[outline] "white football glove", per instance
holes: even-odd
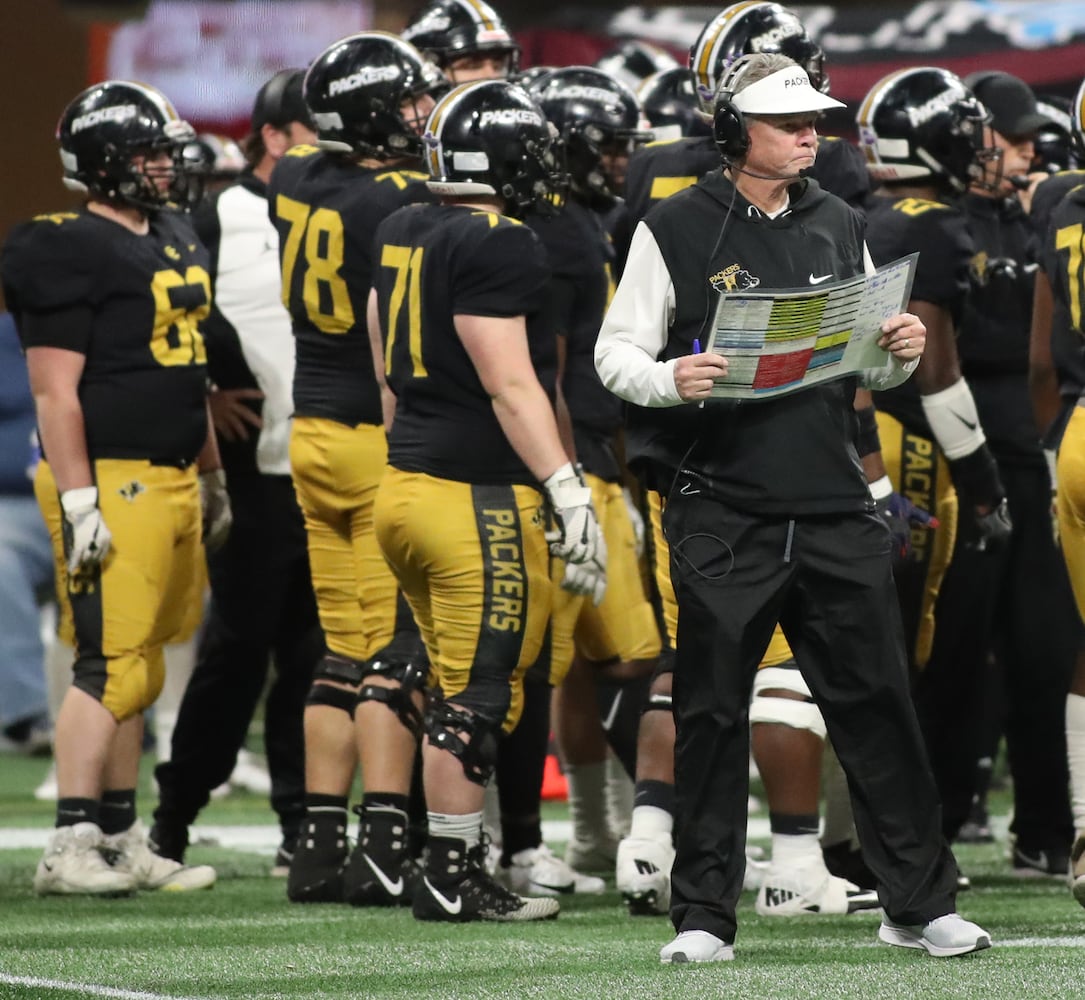
[[[626,509],[633,528],[635,544],[635,551],[638,559],[645,553],[645,524],[643,516],[637,506],[629,489],[623,487],[622,494]]]
[[[202,516],[202,535],[206,550],[214,553],[226,542],[232,522],[232,516],[224,469],[202,472],[199,477],[200,497]]]
[[[111,533],[104,521],[98,505],[98,487],[91,486],[67,490],[59,496],[64,516],[63,532],[69,554],[67,568],[71,576],[92,571],[103,563],[111,547]]]
[[[564,588],[576,593],[591,595],[595,603],[601,602],[605,588],[606,544],[592,505],[591,491],[581,480],[571,464],[566,463],[543,483],[549,498],[557,527],[546,535],[551,553],[566,562],[566,569],[562,584]]]

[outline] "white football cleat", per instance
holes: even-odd
[[[877,908],[881,905],[875,890],[865,890],[851,882],[830,874],[819,856],[801,864],[783,865],[777,862],[770,863],[759,890],[755,906],[757,913],[764,916],[788,916],[822,914],[842,915]]]
[[[708,932],[700,930],[680,932],[673,941],[660,950],[660,961],[665,964],[732,961],[734,957],[734,947]]]
[[[989,933],[977,925],[966,920],[955,912],[935,919],[924,925],[899,925],[884,917],[878,934],[881,941],[894,946],[925,950],[931,955],[937,957],[951,957],[991,948],[991,937]]]
[[[84,822],[69,826],[58,827],[54,830],[36,870],[33,883],[34,890],[38,895],[63,894],[113,896],[130,894],[137,886],[131,873],[112,867],[101,852],[104,836],[97,824]]]
[[[604,879],[576,872],[563,860],[554,855],[546,844],[524,850],[512,855],[510,866],[499,864],[495,873],[497,880],[519,895],[537,895],[554,896],[571,893],[590,894],[599,894],[605,891]]]
[[[1070,860],[1069,881],[1072,894],[1081,905],[1085,907],[1085,834],[1078,834],[1071,850]]]
[[[266,764],[256,755],[244,748],[238,751],[236,764],[228,780],[230,788],[243,790],[253,794],[262,795],[269,795],[271,791],[271,780]]]
[[[137,888],[146,890],[172,892],[200,890],[211,888],[217,879],[215,869],[206,865],[190,866],[156,854],[149,846],[146,831],[138,819],[127,831],[103,837],[102,851],[111,861],[114,870],[129,873]]]
[[[671,895],[670,876],[675,854],[670,834],[662,834],[656,838],[625,838],[619,843],[615,868],[616,887],[625,900],[632,915],[651,915],[668,913]]]
[[[608,872],[614,867],[618,842],[608,834],[599,838],[591,841],[581,841],[574,836],[568,841],[564,857],[565,862],[576,871]]]

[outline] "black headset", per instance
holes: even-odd
[[[721,78],[715,100],[712,125],[713,137],[722,159],[728,165],[745,157],[750,147],[750,139],[747,125],[742,113],[733,103],[735,86],[748,70],[751,57],[747,54],[738,58],[728,66]]]

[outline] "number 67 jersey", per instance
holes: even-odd
[[[199,242],[186,216],[164,209],[149,215],[149,232],[142,236],[111,220],[85,210],[40,216],[15,228],[4,247],[2,264],[5,298],[17,321],[24,348],[55,346],[87,356],[79,386],[89,459],[144,459],[163,464],[182,466],[195,460],[206,439],[205,348],[198,324],[209,312],[211,297],[207,250]]]
[[[362,423],[382,425],[382,414],[366,328],[366,307],[373,273],[372,238],[380,221],[407,203],[433,200],[424,183],[425,173],[388,166],[364,167],[342,154],[323,152],[312,146],[297,146],[278,162],[269,183],[269,214],[279,234],[283,302],[290,314],[296,341],[294,389],[294,416],[324,418],[352,427]]]

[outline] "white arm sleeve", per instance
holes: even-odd
[[[640,221],[633,235],[625,269],[603,322],[595,350],[595,366],[601,380],[609,390],[624,400],[643,406],[662,407],[682,404],[673,376],[675,360],[657,361],[658,356],[667,345],[669,328],[675,312],[675,296],[673,284],[660,250],[647,226]]]

